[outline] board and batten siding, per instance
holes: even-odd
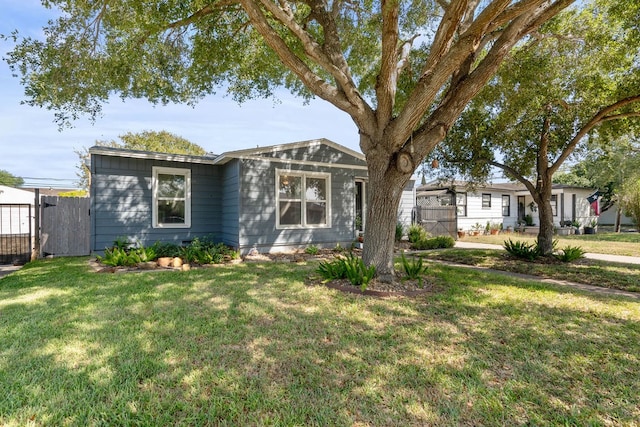
[[[209,165],[92,154],[91,161],[92,178],[91,183],[91,251],[101,251],[111,246],[116,239],[121,238],[147,246],[157,241],[171,242],[179,244],[197,237],[210,237],[215,240],[221,240],[222,218],[222,177],[220,169]],[[187,169],[191,169],[191,204],[192,228],[152,228],[152,170],[153,166]]]
[[[355,209],[355,175],[362,175],[363,171],[352,169],[348,167],[335,167],[300,165],[293,163],[282,163],[272,158],[262,160],[243,160],[241,167],[240,211],[239,216],[239,248],[243,254],[254,248],[262,252],[276,251],[297,248],[302,248],[312,244],[317,246],[332,247],[339,243],[344,246],[350,245],[354,237]],[[331,175],[331,227],[288,229],[276,229],[276,169],[298,172],[326,173]]]
[[[240,245],[239,238],[240,197],[240,161],[236,159],[224,165],[222,176],[223,189],[222,202],[222,231],[221,229],[222,242],[237,249]]]

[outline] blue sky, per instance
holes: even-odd
[[[103,115],[92,124],[87,118],[75,122],[73,128],[59,131],[51,111],[19,104],[25,99],[23,89],[18,78],[12,77],[6,61],[0,61],[0,168],[17,176],[42,179],[25,179],[26,184],[48,186],[71,185],[76,179],[77,156],[73,150],[94,145],[95,141],[116,139],[121,134],[146,130],[166,130],[181,136],[213,153],[319,138],[325,138],[359,151],[357,129],[348,115],[322,100],[316,100],[305,106],[302,100],[283,93],[278,104],[271,100],[256,100],[240,105],[220,94],[206,98],[193,108],[183,105],[154,106],[142,100],[113,101],[103,107]],[[40,37],[48,19],[56,16],[53,12],[46,9],[37,0],[0,0],[0,34],[9,34],[16,29],[24,36]],[[0,40],[0,56],[4,57],[12,45]]]

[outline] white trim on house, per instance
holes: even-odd
[[[269,153],[271,154],[287,150],[314,147],[325,145],[339,151],[354,157],[365,162],[365,156],[361,153],[355,151],[324,138],[317,139],[269,146],[227,152],[222,154],[215,159],[215,164],[223,164],[233,159],[252,159],[258,157],[263,160],[265,158],[259,155]],[[301,161],[290,160],[299,164]],[[273,160],[287,160],[281,159],[273,158]],[[309,163],[314,165],[314,162]]]
[[[332,214],[331,205],[331,174],[306,171],[295,171],[287,169],[275,169],[276,219],[276,229],[302,229],[325,228],[331,228],[331,218]],[[300,198],[287,198],[283,200],[296,203],[300,203],[300,224],[280,224],[281,216],[280,205],[281,199],[280,186],[281,182],[280,180],[282,176],[293,177],[301,177],[300,190]],[[307,204],[315,202],[325,203],[325,223],[321,224],[309,224],[307,214]],[[312,179],[315,178],[325,180],[326,193],[324,200],[318,199],[308,199],[307,190],[307,179]]]
[[[191,170],[184,168],[173,168],[154,166],[152,168],[152,228],[159,228],[170,229],[177,228],[191,228]],[[161,201],[158,195],[158,175],[162,174],[171,175],[181,175],[185,177],[184,197],[177,197],[171,199],[163,198],[165,200],[184,201],[184,223],[160,223],[158,219],[158,203]]]

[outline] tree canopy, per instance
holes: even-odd
[[[24,179],[20,177],[15,176],[9,172],[5,170],[0,170],[0,185],[3,185],[11,187],[18,187],[24,184]]]
[[[388,277],[393,269],[393,249],[396,217],[401,191],[417,166],[441,141],[464,108],[492,76],[511,49],[574,0],[514,0],[320,1],[222,0],[215,2],[161,2],[118,0],[88,2],[77,0],[51,0],[46,4],[59,6],[65,14],[45,27],[45,41],[15,36],[17,43],[6,59],[22,77],[28,103],[53,109],[62,124],[84,113],[95,115],[114,92],[123,97],[144,97],[154,102],[193,102],[224,87],[236,100],[273,95],[275,88],[284,87],[304,98],[318,96],[350,115],[359,130],[359,146],[367,158],[370,195],[363,259]]]
[[[177,154],[198,155],[202,155],[206,154],[206,150],[200,146],[189,141],[182,137],[166,131],[153,131],[148,130],[137,133],[129,132],[119,136],[120,141],[110,140],[97,140],[94,145],[136,150]],[[88,167],[89,157],[88,149],[86,147],[75,151],[79,157],[80,161],[77,167],[78,170],[79,184],[83,189],[88,189],[90,184],[90,171]]]
[[[606,146],[622,136],[636,133],[640,127],[640,75],[637,60],[640,51],[635,32],[630,30],[626,18],[608,2],[592,1],[582,9],[567,10],[547,23],[527,43],[522,43],[502,65],[498,72],[471,103],[449,133],[439,153],[444,165],[475,179],[487,178],[493,167],[501,168],[507,176],[524,184],[540,209],[540,230],[539,241],[549,253],[552,248],[553,221],[550,204],[552,178],[566,160],[576,153],[582,153],[598,146]]]

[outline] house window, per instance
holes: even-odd
[[[466,217],[467,215],[467,194],[465,193],[456,193],[456,201],[457,213],[458,217]]]
[[[191,171],[188,169],[168,168],[162,167],[153,167],[152,188],[153,199],[152,214],[152,226],[155,228],[187,228],[191,226]]]
[[[483,193],[482,196],[482,207],[483,209],[487,209],[491,208],[491,194]]]
[[[502,195],[502,215],[507,217],[510,216],[510,196],[508,195]]]
[[[557,208],[558,202],[557,195],[551,195],[550,203],[551,205],[552,210],[552,214],[553,216],[557,216]]]
[[[297,228],[330,227],[330,174],[302,173],[277,170],[277,228]]]

